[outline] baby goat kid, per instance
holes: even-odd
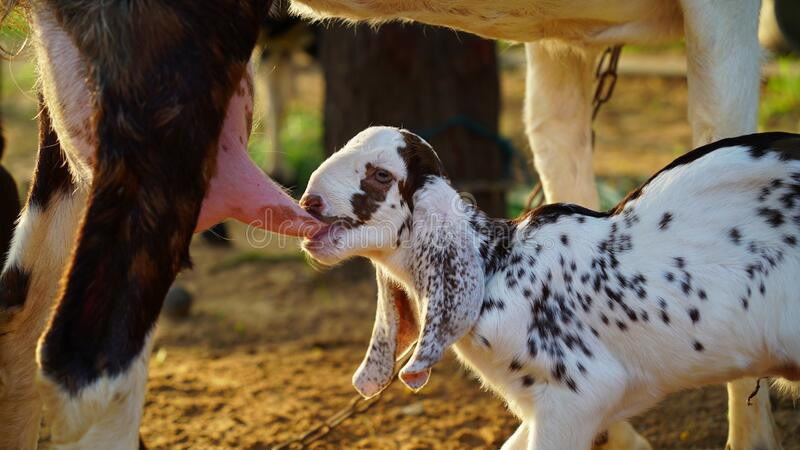
[[[489,218],[461,197],[446,180],[438,157],[427,143],[408,131],[379,126],[360,133],[314,173],[302,202],[308,211],[332,225],[304,242],[304,249],[321,263],[332,264],[357,255],[369,257],[376,265],[379,297],[371,344],[352,381],[363,396],[374,396],[390,383],[396,358],[417,342],[410,360],[398,375],[411,390],[424,387],[432,367],[449,347],[504,399],[523,423],[503,448],[568,449],[589,448],[596,433],[614,422],[644,411],[669,393],[746,376],[773,376],[791,380],[800,380],[800,299],[797,288],[800,266],[800,135],[777,133],[754,134],[705,145],[675,160],[606,214],[567,204],[547,205],[513,221]]]

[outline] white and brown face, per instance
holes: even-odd
[[[391,127],[371,127],[355,136],[340,150],[323,163],[312,175],[305,193],[301,200],[301,206],[313,216],[331,225],[305,241],[303,247],[313,258],[325,264],[334,264],[353,256],[375,257],[396,249],[405,233],[409,231],[414,193],[428,177],[442,175],[441,163],[431,147],[423,140],[410,132]]]
[[[374,127],[361,132],[341,150],[326,161],[312,175],[301,205],[312,215],[332,225],[303,242],[303,247],[311,256],[322,263],[333,264],[351,256],[358,255],[380,260],[403,244],[409,243],[402,262],[408,276],[407,285],[399,286],[380,263],[376,265],[378,284],[378,303],[372,339],[362,363],[353,375],[353,384],[365,398],[375,395],[388,385],[394,371],[396,358],[417,341],[409,361],[399,372],[400,378],[410,389],[421,389],[429,378],[432,366],[440,360],[445,350],[468,332],[477,319],[483,294],[483,269],[477,249],[469,237],[463,212],[453,206],[460,206],[458,195],[444,178],[441,162],[429,144],[408,131],[386,127]]]

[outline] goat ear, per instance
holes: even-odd
[[[418,335],[418,329],[409,297],[405,290],[390,279],[383,269],[376,267],[376,272],[378,288],[378,301],[375,321],[369,348],[361,364],[354,374],[352,382],[357,391],[363,396],[368,398],[378,394],[390,383],[394,373],[396,359],[407,351],[416,340]]]
[[[457,341],[473,327],[478,317],[484,290],[484,273],[478,254],[462,212],[455,210],[461,204],[457,201],[444,201],[436,194],[430,195],[415,195],[414,225],[412,230],[413,250],[412,275],[418,297],[420,333],[414,353],[399,375],[404,384],[415,391],[427,384],[432,366],[440,360],[445,350]]]

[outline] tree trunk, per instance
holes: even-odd
[[[324,116],[325,135],[324,144],[329,153],[341,148],[351,137],[370,125],[387,125],[403,127],[421,135],[435,148],[456,188],[470,192],[483,210],[494,216],[505,216],[505,200],[502,182],[507,161],[496,142],[500,102],[498,76],[494,42],[446,29],[417,25],[393,23],[381,26],[377,31],[367,26],[330,26],[323,31],[320,46],[320,57],[326,84]]]

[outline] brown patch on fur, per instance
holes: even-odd
[[[440,160],[432,148],[420,138],[414,134],[405,130],[401,130],[405,141],[406,146],[398,150],[405,163],[408,172],[405,180],[400,180],[399,185],[401,196],[413,212],[413,196],[416,191],[425,184],[430,176],[446,176],[444,169]]]
[[[61,147],[56,133],[52,127],[49,111],[40,94],[39,99],[39,147],[37,163],[34,176],[34,181],[28,194],[28,205],[45,209],[53,196],[74,190],[75,186],[68,168],[66,158]]]
[[[390,295],[393,300],[398,315],[397,334],[396,341],[397,357],[402,352],[413,344],[417,340],[419,333],[419,329],[409,296],[403,288],[393,283],[389,283]]]
[[[354,213],[358,218],[361,223],[367,222],[385,199],[388,191],[392,183],[381,183],[374,179],[374,174],[379,168],[367,163],[364,177],[359,184],[362,192],[354,194],[351,198],[351,205]]]
[[[155,268],[151,262],[150,257],[146,251],[139,251],[133,256],[130,271],[131,277],[132,279],[141,280],[145,282],[154,276],[153,272]],[[173,245],[177,244],[177,241],[170,244]]]
[[[168,126],[177,119],[180,115],[182,111],[182,105],[167,105],[161,109],[156,113],[154,118],[156,122],[157,126],[164,127]]]
[[[609,435],[607,430],[598,434],[595,438],[593,442],[593,446],[594,448],[601,447],[609,443]]]

